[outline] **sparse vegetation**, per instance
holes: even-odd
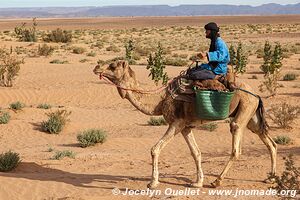
[[[51,134],[57,134],[61,132],[66,124],[69,120],[68,118],[70,115],[72,113],[65,110],[57,110],[57,111],[49,113],[47,113],[48,118],[49,117],[47,121],[43,121],[41,125],[42,129],[46,132],[50,133]]]
[[[274,138],[273,137],[274,142],[281,145],[285,145],[290,144],[291,140],[292,139],[288,136],[287,136],[281,135],[283,136],[278,136]]]
[[[150,75],[153,81],[154,79],[155,84],[158,85],[158,83],[161,79],[163,85],[166,85],[169,79],[167,73],[165,72],[164,71],[165,68],[163,54],[163,50],[161,45],[159,42],[157,49],[157,51],[153,58],[152,54],[149,55],[147,69],[150,70],[149,77]]]
[[[69,62],[65,60],[53,59],[55,60],[50,61],[50,64],[68,64]]]
[[[54,48],[46,44],[43,44],[41,47],[39,44],[38,48],[37,53],[39,56],[49,56],[53,54],[54,50]]]
[[[285,102],[284,103],[275,105],[272,106],[269,112],[269,116],[273,121],[276,124],[281,128],[285,128],[289,129],[293,127],[291,126],[294,120],[299,116],[300,112],[300,107],[298,106],[294,106],[290,105]]]
[[[59,151],[55,152],[55,154],[52,159],[59,160],[60,160],[66,157],[72,158],[74,159],[76,154],[72,151],[68,150],[63,150],[65,151]]]
[[[0,86],[11,87],[12,87],[13,83],[13,80],[18,76],[20,69],[21,64],[24,64],[24,59],[20,59],[16,56],[13,55],[12,52],[10,53],[5,49],[0,49]]]
[[[284,158],[285,162],[285,169],[281,175],[282,176],[270,175],[269,174],[269,179],[275,179],[275,186],[272,187],[272,189],[274,189],[278,191],[278,193],[279,195],[282,190],[289,191],[293,191],[295,192],[293,197],[296,197],[297,194],[300,194],[300,167],[296,167],[295,164],[295,162],[292,154],[289,154],[288,157],[286,157]],[[291,196],[281,196],[286,199],[291,199]]]
[[[166,120],[162,117],[157,118],[153,117],[150,117],[150,120],[148,121],[148,125],[154,126],[158,126],[167,125],[167,124]]]
[[[84,148],[90,146],[94,145],[98,143],[102,143],[101,144],[105,142],[107,136],[105,132],[105,131],[97,129],[89,129],[91,130],[84,131],[81,133],[77,135],[77,139],[80,144],[80,146]]]
[[[237,51],[235,51],[234,47],[231,45],[229,49],[230,56],[231,60],[230,63],[233,67],[236,74],[242,74],[246,72],[246,66],[248,61],[246,60],[248,59],[246,55],[241,42],[238,43]]]
[[[37,107],[37,108],[42,109],[50,109],[52,106],[49,104],[45,103],[43,104],[39,104]]]
[[[9,122],[10,118],[10,114],[7,112],[5,112],[0,110],[0,124],[7,124]]]
[[[69,31],[63,30],[59,28],[55,29],[57,30],[50,31],[52,32],[48,34],[42,39],[46,42],[64,43],[68,43],[72,41],[72,37],[73,37],[71,32]]]
[[[0,171],[2,172],[6,172],[11,171],[16,168],[21,161],[20,160],[19,154],[11,151],[7,151],[9,152],[1,153],[0,156]]]
[[[297,76],[298,75],[291,73],[287,73],[289,74],[285,74],[283,78],[284,81],[289,81],[296,80]]]
[[[15,33],[19,39],[19,41],[26,42],[36,42],[37,40],[37,29],[36,31],[37,25],[36,18],[33,18],[32,28],[26,28],[26,23],[22,23],[22,25],[20,26],[15,27]]]
[[[216,123],[207,123],[209,124],[204,124],[199,128],[202,130],[206,130],[212,132],[218,128],[218,124]]]
[[[22,110],[25,106],[25,104],[19,101],[15,102],[10,104],[10,109],[15,110]]]
[[[86,49],[82,47],[74,47],[72,52],[76,54],[82,54],[87,51],[86,50]]]

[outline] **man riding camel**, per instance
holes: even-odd
[[[219,32],[219,28],[216,23],[212,22],[206,24],[205,27],[204,27],[206,31],[206,38],[209,38],[211,41],[209,52],[205,53],[201,52],[201,53],[197,55],[203,60],[206,61],[207,59],[208,63],[204,63],[199,66],[197,66],[188,70],[186,74],[186,78],[192,80],[198,80],[215,79],[220,76],[222,75],[226,75],[227,71],[227,64],[229,63],[230,59],[229,51],[227,46],[225,42],[221,39]]]

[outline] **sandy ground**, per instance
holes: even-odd
[[[1,183],[0,194],[0,200],[87,200],[110,199],[132,199],[132,196],[112,195],[112,188],[118,188],[123,191],[127,189],[145,190],[151,176],[151,160],[150,149],[160,138],[166,130],[168,126],[154,127],[146,125],[149,117],[139,112],[126,100],[122,100],[113,86],[107,85],[91,72],[95,63],[79,63],[80,55],[71,54],[66,56],[70,63],[58,65],[48,63],[54,58],[26,58],[26,63],[22,67],[20,74],[12,88],[0,88],[0,107],[8,108],[10,103],[17,101],[24,102],[27,106],[21,111],[17,112],[9,111],[13,119],[6,125],[0,125],[0,136],[1,142],[0,153],[10,149],[20,154],[22,162],[15,171],[0,174]],[[231,149],[231,136],[228,123],[220,122],[216,131],[212,132],[198,130],[194,130],[196,140],[202,153],[202,165],[205,177],[204,186],[197,196],[178,196],[163,194],[151,198],[153,199],[234,199],[234,196],[209,196],[210,184],[221,172],[230,155]],[[235,163],[229,172],[220,189],[232,190],[241,189],[259,189],[266,190],[271,186],[262,182],[266,177],[270,169],[270,159],[267,149],[257,136],[247,129],[243,138],[242,148],[243,153],[239,161]],[[195,180],[195,165],[188,148],[182,136],[178,135],[161,153],[159,165],[161,185],[157,188],[163,191],[167,188],[185,190],[190,182]],[[48,103],[54,106],[51,110],[55,111],[58,107],[62,107],[72,112],[69,122],[63,132],[58,135],[51,135],[40,131],[40,123],[47,118],[45,110],[35,108],[39,103]],[[293,152],[298,167],[300,158],[300,123],[299,118],[291,130],[277,129],[275,124],[271,124],[270,136],[287,135],[293,139],[293,144],[286,146],[278,145],[278,168],[279,174],[284,170],[284,157]],[[282,102],[299,105],[300,89],[292,86],[300,83],[299,79],[291,82],[280,82],[285,86],[279,89],[278,96],[274,98],[263,99],[267,109],[272,104]],[[86,148],[79,147],[76,136],[79,132],[90,128],[99,128],[107,131],[108,139],[104,144]],[[266,96],[258,91],[258,86],[262,78],[262,74],[258,74],[258,79],[249,79],[254,73],[259,71],[257,64],[252,64],[247,73],[239,77],[239,81],[243,81],[253,86],[259,95]],[[146,79],[148,73],[144,66],[132,66],[142,84],[148,87],[154,87],[151,80]],[[289,71],[293,70],[299,74],[299,53],[284,61],[284,70]],[[76,154],[76,159],[51,160],[56,150],[73,150]],[[169,75],[174,76],[185,68],[179,67],[167,67]],[[240,195],[239,199],[274,199],[275,197],[262,196],[246,197]],[[133,199],[149,199],[149,196],[137,196]],[[15,42],[6,42],[5,45],[15,45]],[[54,148],[54,152],[48,152],[49,147]]]

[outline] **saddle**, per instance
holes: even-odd
[[[172,98],[175,100],[190,102],[190,103],[195,101],[195,89],[200,90],[205,90],[226,91],[234,91],[236,87],[235,82],[235,76],[233,70],[229,69],[226,75],[227,76],[216,76],[216,78],[212,80],[195,80],[197,81],[189,80],[185,79],[183,75],[182,74],[174,78],[172,82],[168,85],[168,91]]]

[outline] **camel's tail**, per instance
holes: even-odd
[[[259,99],[259,103],[256,113],[258,115],[260,123],[259,122],[260,133],[263,133],[264,134],[268,132],[269,126],[266,120],[265,111],[262,99],[260,98],[262,97],[258,97]]]
[[[258,95],[259,101],[258,107],[256,111],[256,112],[252,118],[250,120],[247,126],[251,131],[256,133],[259,134],[267,134],[269,126],[266,120],[265,114],[265,110],[263,104],[263,102],[259,96]]]

